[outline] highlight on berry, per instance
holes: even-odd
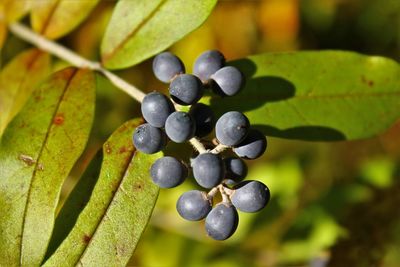
[[[173,188],[183,183],[191,172],[195,182],[205,190],[191,190],[181,195],[177,201],[176,208],[179,215],[183,218],[190,221],[197,221],[205,219],[205,228],[207,235],[216,240],[224,240],[232,236],[238,227],[239,219],[238,210],[242,212],[258,212],[268,204],[270,197],[270,192],[267,186],[259,181],[245,180],[248,170],[245,160],[252,160],[262,156],[267,147],[267,140],[263,133],[252,128],[249,120],[246,115],[238,111],[227,110],[220,118],[216,118],[210,106],[199,102],[206,92],[213,93],[220,97],[234,96],[244,88],[245,82],[244,76],[238,68],[225,65],[226,61],[222,53],[216,50],[209,50],[201,54],[195,61],[192,74],[186,74],[184,64],[177,56],[169,52],[164,52],[156,56],[153,61],[153,73],[161,82],[169,84],[169,96],[159,92],[151,92],[144,97],[141,106],[142,116],[146,122],[134,130],[133,137],[133,143],[137,150],[147,154],[156,153],[166,148],[168,142],[183,143],[188,142],[193,145],[195,155],[188,162],[169,156],[162,157],[155,161],[149,171],[153,182],[162,188]],[[215,203],[219,193],[221,201]],[[182,106],[189,106],[189,109],[183,109]],[[214,132],[216,137],[210,136]]]

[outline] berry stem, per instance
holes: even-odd
[[[229,204],[231,203],[230,199],[228,195],[225,191],[225,188],[223,184],[219,184],[217,187],[219,190],[221,194],[222,198],[222,202],[225,203],[229,203]]]
[[[26,41],[41,49],[50,53],[66,61],[74,66],[82,68],[87,68],[101,73],[109,79],[115,86],[128,94],[139,102],[143,102],[142,101],[145,95],[142,91],[127,82],[116,75],[105,69],[101,65],[101,63],[93,61],[88,60],[82,57],[73,51],[62,46],[57,43],[50,40],[36,33],[29,28],[24,25],[20,23],[13,23],[9,25],[9,29],[13,34]]]
[[[213,188],[213,190],[215,189],[219,190],[220,193],[222,197],[222,202],[224,203],[231,204],[230,196],[233,194],[234,190],[232,190],[228,188],[222,183]]]
[[[230,189],[225,186],[223,186],[223,188],[225,192],[228,196],[232,196],[232,194],[233,194],[235,190]]]
[[[191,144],[195,149],[196,150],[201,154],[207,152],[206,148],[204,146],[200,141],[200,140],[195,137],[194,137],[189,140],[189,141]]]
[[[215,148],[211,150],[211,153],[216,154],[218,154],[224,151],[226,149],[230,147],[222,144],[218,144]]]
[[[219,190],[219,187],[217,186],[213,188],[208,192],[207,197],[209,200],[213,198]]]

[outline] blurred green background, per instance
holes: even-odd
[[[162,190],[152,218],[129,265],[149,267],[210,266],[216,267],[233,266],[374,266],[395,267],[400,266],[400,121],[388,131],[372,139],[348,142],[317,143],[269,138],[269,147],[265,156],[249,163],[250,170],[248,179],[259,179],[270,187],[272,198],[268,207],[258,214],[240,213],[240,222],[236,234],[228,241],[218,242],[206,237],[202,223],[192,223],[181,219],[175,210],[175,204],[179,195],[195,186],[190,179],[176,189]],[[400,60],[400,0],[285,0],[239,1],[220,1],[210,17],[204,25],[173,46],[170,50],[180,56],[190,71],[196,57],[203,51],[209,49],[220,49],[229,60],[257,53],[300,50],[341,49],[386,56],[396,60]],[[68,194],[88,163],[107,137],[121,124],[128,119],[140,116],[139,104],[114,87],[103,77],[98,76],[97,112],[91,140],[86,151],[64,186],[63,198]],[[114,6],[114,1],[102,1],[87,21],[60,42],[90,59],[98,59],[100,41]],[[151,59],[137,66],[116,73],[145,91],[165,91],[167,86],[157,81],[151,72]],[[10,35],[1,52],[2,64],[6,64],[12,57],[29,46]],[[170,153],[190,149],[183,146],[170,147]],[[58,70],[67,64],[57,60],[53,67]]]

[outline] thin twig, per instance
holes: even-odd
[[[36,33],[29,28],[19,23],[13,23],[9,25],[9,29],[13,34],[43,50],[48,52],[60,58],[77,67],[86,68],[100,72],[104,75],[117,87],[131,96],[139,102],[141,102],[145,95],[142,91],[127,82],[114,74],[103,68],[100,63],[88,60],[82,57],[73,51],[54,42]]]
[[[131,96],[139,102],[141,102],[145,96],[143,92],[111,72],[103,68],[99,62],[91,61],[86,59],[69,49],[36,33],[24,25],[19,23],[13,23],[8,26],[12,33],[20,38],[49,53],[56,56],[77,67],[86,68],[100,72],[105,76],[117,87]],[[193,138],[189,141],[199,153],[203,153],[207,152],[203,144],[197,138]],[[176,108],[180,108],[177,104]]]

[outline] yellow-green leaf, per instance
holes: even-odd
[[[39,266],[45,254],[54,224],[56,208],[62,184],[77,159],[85,147],[90,131],[94,115],[95,85],[94,75],[90,71],[67,68],[52,75],[36,90],[22,110],[9,125],[6,129],[0,143],[0,212],[1,216],[0,225],[0,266]]]
[[[7,36],[7,26],[5,20],[2,18],[0,18],[0,51],[1,51]]]
[[[252,56],[231,63],[243,71],[247,79],[246,87],[236,96],[223,98],[215,98],[211,101],[214,110],[219,114],[231,110],[238,110],[244,112],[249,118],[252,124],[268,135],[286,138],[319,141],[351,140],[371,137],[384,131],[394,123],[400,116],[400,64],[390,59],[382,57],[361,55],[353,52],[337,51],[306,51],[287,53],[270,53]]]
[[[43,1],[33,1],[32,3],[31,20],[32,28],[39,33],[51,39],[55,39],[63,36],[71,31],[83,21],[97,4],[99,0],[81,0],[77,1],[65,0],[47,0]]]
[[[13,22],[18,20],[28,13],[30,9],[32,1],[33,0],[1,0],[3,1],[0,5],[2,4],[3,6],[4,14],[8,22]]]
[[[216,0],[140,0],[120,0],[117,4],[103,39],[101,47],[101,51],[103,63],[107,68],[114,69],[118,69],[134,65],[144,60],[165,49],[201,25],[209,15],[217,2]]]
[[[50,73],[50,59],[49,55],[36,49],[32,49],[21,53],[12,60],[0,73],[0,136],[7,125],[20,110],[26,102],[35,87],[41,81]]]
[[[58,215],[55,231],[55,236],[52,245],[63,242],[44,264],[44,266],[105,266],[126,266],[150,217],[158,195],[158,188],[151,180],[149,172],[151,164],[163,154],[147,155],[136,151],[132,144],[132,132],[142,121],[137,119],[126,123],[116,130],[103,146],[103,161],[99,178],[91,171],[85,174],[74,190]],[[65,233],[65,225],[71,225],[71,222],[76,224],[69,233]]]

